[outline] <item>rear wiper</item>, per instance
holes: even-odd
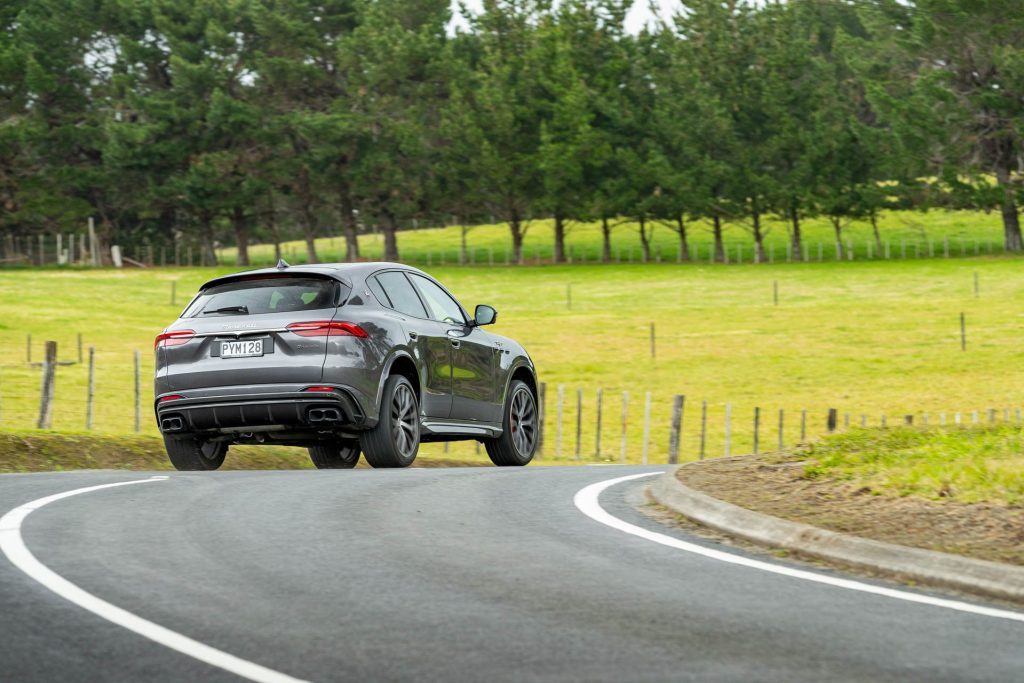
[[[200,314],[216,314],[227,313],[248,314],[248,306],[240,305],[238,306],[232,306],[209,310],[203,310]]]

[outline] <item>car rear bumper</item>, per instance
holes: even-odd
[[[225,387],[192,391],[170,392],[157,396],[154,406],[157,423],[162,433],[169,435],[210,434],[243,434],[252,432],[299,431],[361,430],[372,426],[351,388],[338,385],[318,385],[331,387],[332,391],[307,391],[308,385],[266,385]]]

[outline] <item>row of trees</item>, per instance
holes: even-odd
[[[386,258],[398,259],[397,231],[418,224],[507,222],[516,259],[532,219],[554,219],[556,261],[565,259],[565,237],[575,221],[600,221],[609,258],[611,232],[629,218],[648,257],[655,222],[676,231],[683,260],[694,228],[711,230],[721,260],[725,226],[746,230],[763,257],[764,216],[784,217],[795,257],[801,255],[801,225],[810,216],[827,216],[841,250],[843,228],[853,219],[876,221],[883,208],[943,206],[1001,211],[1007,250],[1022,249],[1018,212],[1024,166],[1024,17],[1016,0],[792,0],[786,3],[733,0],[689,0],[675,17],[632,36],[622,28],[631,0],[488,0],[453,30],[448,0],[7,0],[0,8],[0,233],[67,232],[95,215],[101,239],[125,244],[182,240],[200,245],[211,263],[217,241],[237,243],[240,264],[248,264],[248,243],[302,234],[311,261],[317,261],[316,236],[343,233],[349,259],[359,258],[358,232],[371,228],[383,232]]]

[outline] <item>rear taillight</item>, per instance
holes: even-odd
[[[304,389],[303,391],[312,392],[331,392],[336,391],[336,387],[324,386],[312,386]]]
[[[307,337],[317,337],[350,336],[364,338],[368,337],[367,332],[357,324],[340,321],[310,321],[292,323],[287,326],[288,330],[300,336]]]
[[[191,340],[195,335],[194,330],[177,330],[173,331],[164,331],[155,338],[154,348],[165,348],[184,344]]]
[[[179,395],[168,395],[158,399],[158,403],[162,403],[180,400],[185,398],[185,396]]]

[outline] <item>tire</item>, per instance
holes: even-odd
[[[485,440],[484,444],[491,461],[498,466],[524,466],[532,460],[537,447],[539,422],[535,397],[527,384],[519,380],[515,380],[510,384],[507,401],[503,409],[502,434],[498,438]]]
[[[224,442],[206,442],[193,438],[179,439],[164,435],[165,448],[171,463],[179,471],[206,471],[217,470],[223,463],[228,450],[228,444]]]
[[[352,440],[345,440],[330,444],[319,445],[307,448],[311,459],[316,469],[351,469],[357,466],[360,456],[360,446],[358,441]]]
[[[360,442],[366,460],[373,468],[391,468],[408,467],[416,459],[420,438],[420,430],[418,402],[415,391],[408,379],[400,375],[392,375],[387,378],[384,387],[379,418],[375,427],[363,433]]]

